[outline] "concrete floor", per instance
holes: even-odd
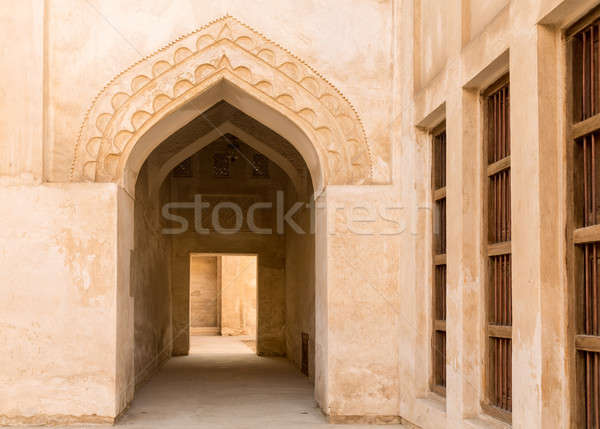
[[[117,426],[136,428],[262,428],[364,428],[368,425],[329,425],[313,399],[313,387],[305,377],[285,359],[258,357],[244,341],[243,337],[215,337],[192,337],[190,356],[171,358],[162,369],[144,385],[139,388],[130,407],[119,421]]]

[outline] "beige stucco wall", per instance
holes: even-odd
[[[135,342],[134,365],[136,384],[142,382],[150,376],[171,356],[172,346],[172,314],[170,274],[169,260],[171,252],[171,241],[160,232],[165,222],[160,215],[161,202],[168,200],[169,187],[163,186],[158,195],[149,195],[148,178],[148,170],[146,165],[140,173],[136,186],[136,196],[134,206],[134,247],[131,256],[131,288],[134,299],[134,334]]]
[[[402,47],[395,76],[399,91],[395,104],[401,118],[396,129],[402,157],[396,159],[395,180],[405,191],[414,179],[413,205],[423,208],[414,219],[415,234],[401,254],[413,253],[404,267],[414,263],[414,270],[405,271],[408,283],[403,290],[402,312],[407,323],[402,329],[399,372],[406,383],[400,393],[400,415],[423,428],[448,427],[504,427],[502,423],[486,414],[479,405],[485,400],[485,304],[485,252],[482,228],[484,168],[482,161],[482,109],[480,92],[506,72],[510,72],[511,92],[511,193],[513,236],[513,385],[512,427],[570,427],[574,413],[572,391],[573,383],[571,354],[568,350],[568,291],[564,236],[568,199],[565,154],[565,49],[563,31],[597,3],[593,1],[513,1],[507,2],[431,2],[439,10],[427,12],[431,17],[441,12],[451,16],[443,30],[422,18],[416,2],[403,2],[395,25],[405,30],[397,33]],[[431,145],[430,130],[445,119],[448,139],[448,180],[447,185],[448,245],[447,386],[445,399],[430,392],[429,385],[431,374],[431,237],[430,192]],[[428,37],[438,40],[442,31],[445,38],[444,47],[435,51],[447,59],[434,76],[423,66],[420,34],[431,33]],[[412,82],[414,90],[406,90],[401,85]],[[413,145],[403,145],[401,141],[413,141]]]
[[[5,82],[1,90],[0,117],[0,153],[0,184],[41,183],[43,174],[43,166],[45,113],[47,106],[45,102],[44,91],[46,83],[44,71],[44,22],[46,11],[44,4],[30,2],[15,8],[3,8],[0,12],[0,26],[14,35],[12,43],[3,43],[1,47],[2,57],[12,59],[0,63],[0,75]]]
[[[198,2],[155,0],[139,4],[115,0],[84,3],[74,0],[52,0],[47,3],[45,18],[48,46],[46,64],[47,88],[47,138],[43,148],[46,179],[54,181],[64,181],[73,157],[73,147],[86,111],[99,90],[116,75],[137,61],[183,35],[195,30],[220,16],[230,14],[293,52],[329,79],[359,110],[374,153],[380,177],[390,177],[390,154],[386,126],[391,121],[389,96],[392,58],[391,1],[356,1],[350,9],[345,0],[330,1],[325,4],[316,0],[304,0],[300,2],[260,2],[251,7],[245,1],[237,0]],[[298,14],[303,16],[302,24],[298,25]],[[332,20],[337,25],[325,25]]]
[[[285,271],[286,279],[286,356],[296,367],[301,368],[302,360],[302,333],[307,333],[309,337],[309,379],[314,382],[315,366],[315,247],[314,222],[314,212],[305,206],[297,211],[292,220],[300,227],[302,232],[295,231],[290,225],[286,225],[285,235],[286,239],[286,266]],[[287,209],[291,208],[291,202],[300,201],[309,201],[311,187],[307,183],[307,196],[288,186],[287,194],[290,196]]]
[[[257,330],[257,257],[253,255],[222,255],[220,267],[221,271],[221,335],[248,335],[256,338]]]
[[[385,208],[399,206],[397,195],[391,187],[330,186],[317,202],[319,208],[316,214],[316,261],[327,261],[316,266],[316,372],[315,376],[316,398],[322,410],[335,421],[358,416],[372,417],[376,421],[398,421],[398,397],[401,381],[398,374],[399,352],[404,336],[398,335],[405,317],[401,310],[401,284],[398,280],[400,265],[400,234],[398,213],[387,213],[388,220],[375,215]],[[360,208],[369,207],[370,211],[355,216],[352,209],[357,203]],[[366,261],[378,261],[376,269],[368,265]],[[354,223],[351,219],[364,219]]]
[[[154,0],[145,2],[50,0],[39,4],[24,2],[0,12],[1,25],[13,36],[2,41],[2,88],[0,108],[0,220],[6,245],[0,253],[3,296],[0,313],[2,344],[7,344],[0,371],[0,409],[4,422],[67,420],[92,415],[114,417],[133,398],[134,333],[138,289],[131,280],[130,252],[137,252],[134,234],[134,196],[112,184],[41,185],[40,181],[66,182],[79,130],[93,99],[112,77],[164,45],[228,12],[298,55],[338,87],[356,109],[372,148],[378,176],[392,178],[389,187],[328,187],[318,200],[329,208],[317,212],[314,348],[315,397],[325,412],[338,416],[398,416],[423,428],[499,427],[480,407],[484,392],[484,264],[481,227],[482,190],[480,90],[510,70],[512,93],[514,269],[513,428],[569,427],[573,414],[573,368],[565,245],[568,194],[566,165],[564,29],[597,4],[596,0],[560,0],[464,1],[407,0],[261,1],[251,7],[243,0],[196,2]],[[254,253],[258,255],[258,307],[265,316],[257,321],[259,353],[286,353],[296,361],[298,331],[311,328],[309,318],[290,305],[294,297],[311,298],[310,279],[303,290],[301,270],[290,265],[289,253],[310,248],[300,237],[265,237],[245,233],[201,240],[192,232],[173,239],[171,281],[172,285],[174,353],[187,354],[190,252]],[[445,118],[447,122],[449,163],[448,190],[448,383],[446,399],[430,393],[431,289],[430,139],[427,132]],[[327,232],[345,221],[332,205],[354,201],[376,203],[397,201],[405,207],[406,232],[394,237],[356,235],[344,230],[331,237]],[[179,190],[182,199],[198,192],[250,192],[249,188],[230,190],[210,182],[174,186],[170,178],[166,187]],[[159,255],[144,252],[149,261]],[[161,345],[163,337],[147,342]]]
[[[419,55],[414,58],[419,63],[417,68],[420,72],[415,78],[418,86],[429,81],[440,72],[445,65],[448,55],[447,39],[448,21],[448,11],[450,3],[446,2],[440,2],[436,0],[417,0],[415,12],[415,21],[422,24],[415,27],[419,34],[415,38],[416,47]]]
[[[509,0],[489,0],[484,2],[475,0],[465,0],[467,11],[464,16],[465,22],[465,33],[464,42],[468,42],[481,34],[489,23],[493,21],[494,17],[499,13],[509,4]]]
[[[117,186],[110,184],[71,184],[59,185],[0,187],[0,220],[5,227],[0,234],[2,249],[0,253],[0,290],[3,298],[0,302],[0,342],[3,351],[0,357],[0,424],[43,423],[47,421],[110,421],[117,409],[115,398],[116,310]],[[7,243],[19,243],[11,247]]]

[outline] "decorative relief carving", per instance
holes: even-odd
[[[297,123],[303,123],[312,130],[312,138],[318,152],[325,155],[329,184],[356,184],[369,183],[372,178],[372,157],[359,116],[346,98],[331,84],[310,67],[286,50],[230,16],[226,16],[194,32],[182,37],[130,67],[112,80],[95,99],[83,123],[75,150],[70,180],[117,181],[122,173],[122,155],[127,147],[135,143],[148,127],[166,114],[172,102],[189,97],[188,92],[205,88],[214,82],[215,77],[231,75],[258,90],[260,95],[268,98],[279,105],[281,112]]]

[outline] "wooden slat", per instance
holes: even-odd
[[[596,115],[582,121],[573,124],[571,131],[571,139],[575,140],[576,139],[600,129],[600,114]]]
[[[593,352],[600,352],[600,336],[581,335],[577,335],[575,338],[576,349],[581,350]]]
[[[501,338],[511,339],[512,337],[512,326],[489,325],[488,326],[488,336],[490,337]]]
[[[575,229],[573,235],[573,240],[575,244],[579,244],[600,241],[600,225],[592,225],[592,226],[580,228]]]
[[[431,134],[435,137],[439,136],[440,134],[446,130],[446,122],[445,120],[436,126],[431,130]]]
[[[491,405],[490,404],[482,403],[481,406],[484,412],[488,415],[492,417],[507,423],[512,424],[512,414],[507,411]]]
[[[444,188],[440,188],[433,191],[433,197],[434,201],[437,201],[446,197],[446,187],[442,187]]]
[[[565,31],[566,38],[570,38],[574,36],[579,32],[595,21],[600,17],[600,6],[597,6],[582,18]]]
[[[446,254],[437,254],[439,255],[434,255],[433,260],[434,265],[445,265],[446,263]]]
[[[491,96],[492,95],[504,86],[509,83],[509,74],[507,73],[491,85],[485,89],[482,93],[482,96],[487,97]]]
[[[510,167],[510,156],[508,156],[496,162],[489,165],[488,164],[487,171],[487,176],[491,176],[497,173]]]
[[[446,330],[446,321],[444,320],[434,320],[434,330],[437,331],[441,331],[445,332]]]
[[[488,256],[496,256],[500,255],[509,254],[511,253],[511,242],[502,242],[498,243],[488,244]]]

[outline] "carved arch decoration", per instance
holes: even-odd
[[[118,75],[106,85],[94,100],[84,119],[76,146],[70,173],[70,181],[94,181],[103,182],[118,181],[123,174],[125,161],[132,147],[149,128],[194,94],[199,94],[221,79],[231,79],[245,84],[301,128],[313,143],[321,161],[329,184],[367,184],[372,182],[372,156],[361,121],[355,109],[339,90],[308,65],[280,46],[231,16],[225,16],[175,41],[136,63]]]

